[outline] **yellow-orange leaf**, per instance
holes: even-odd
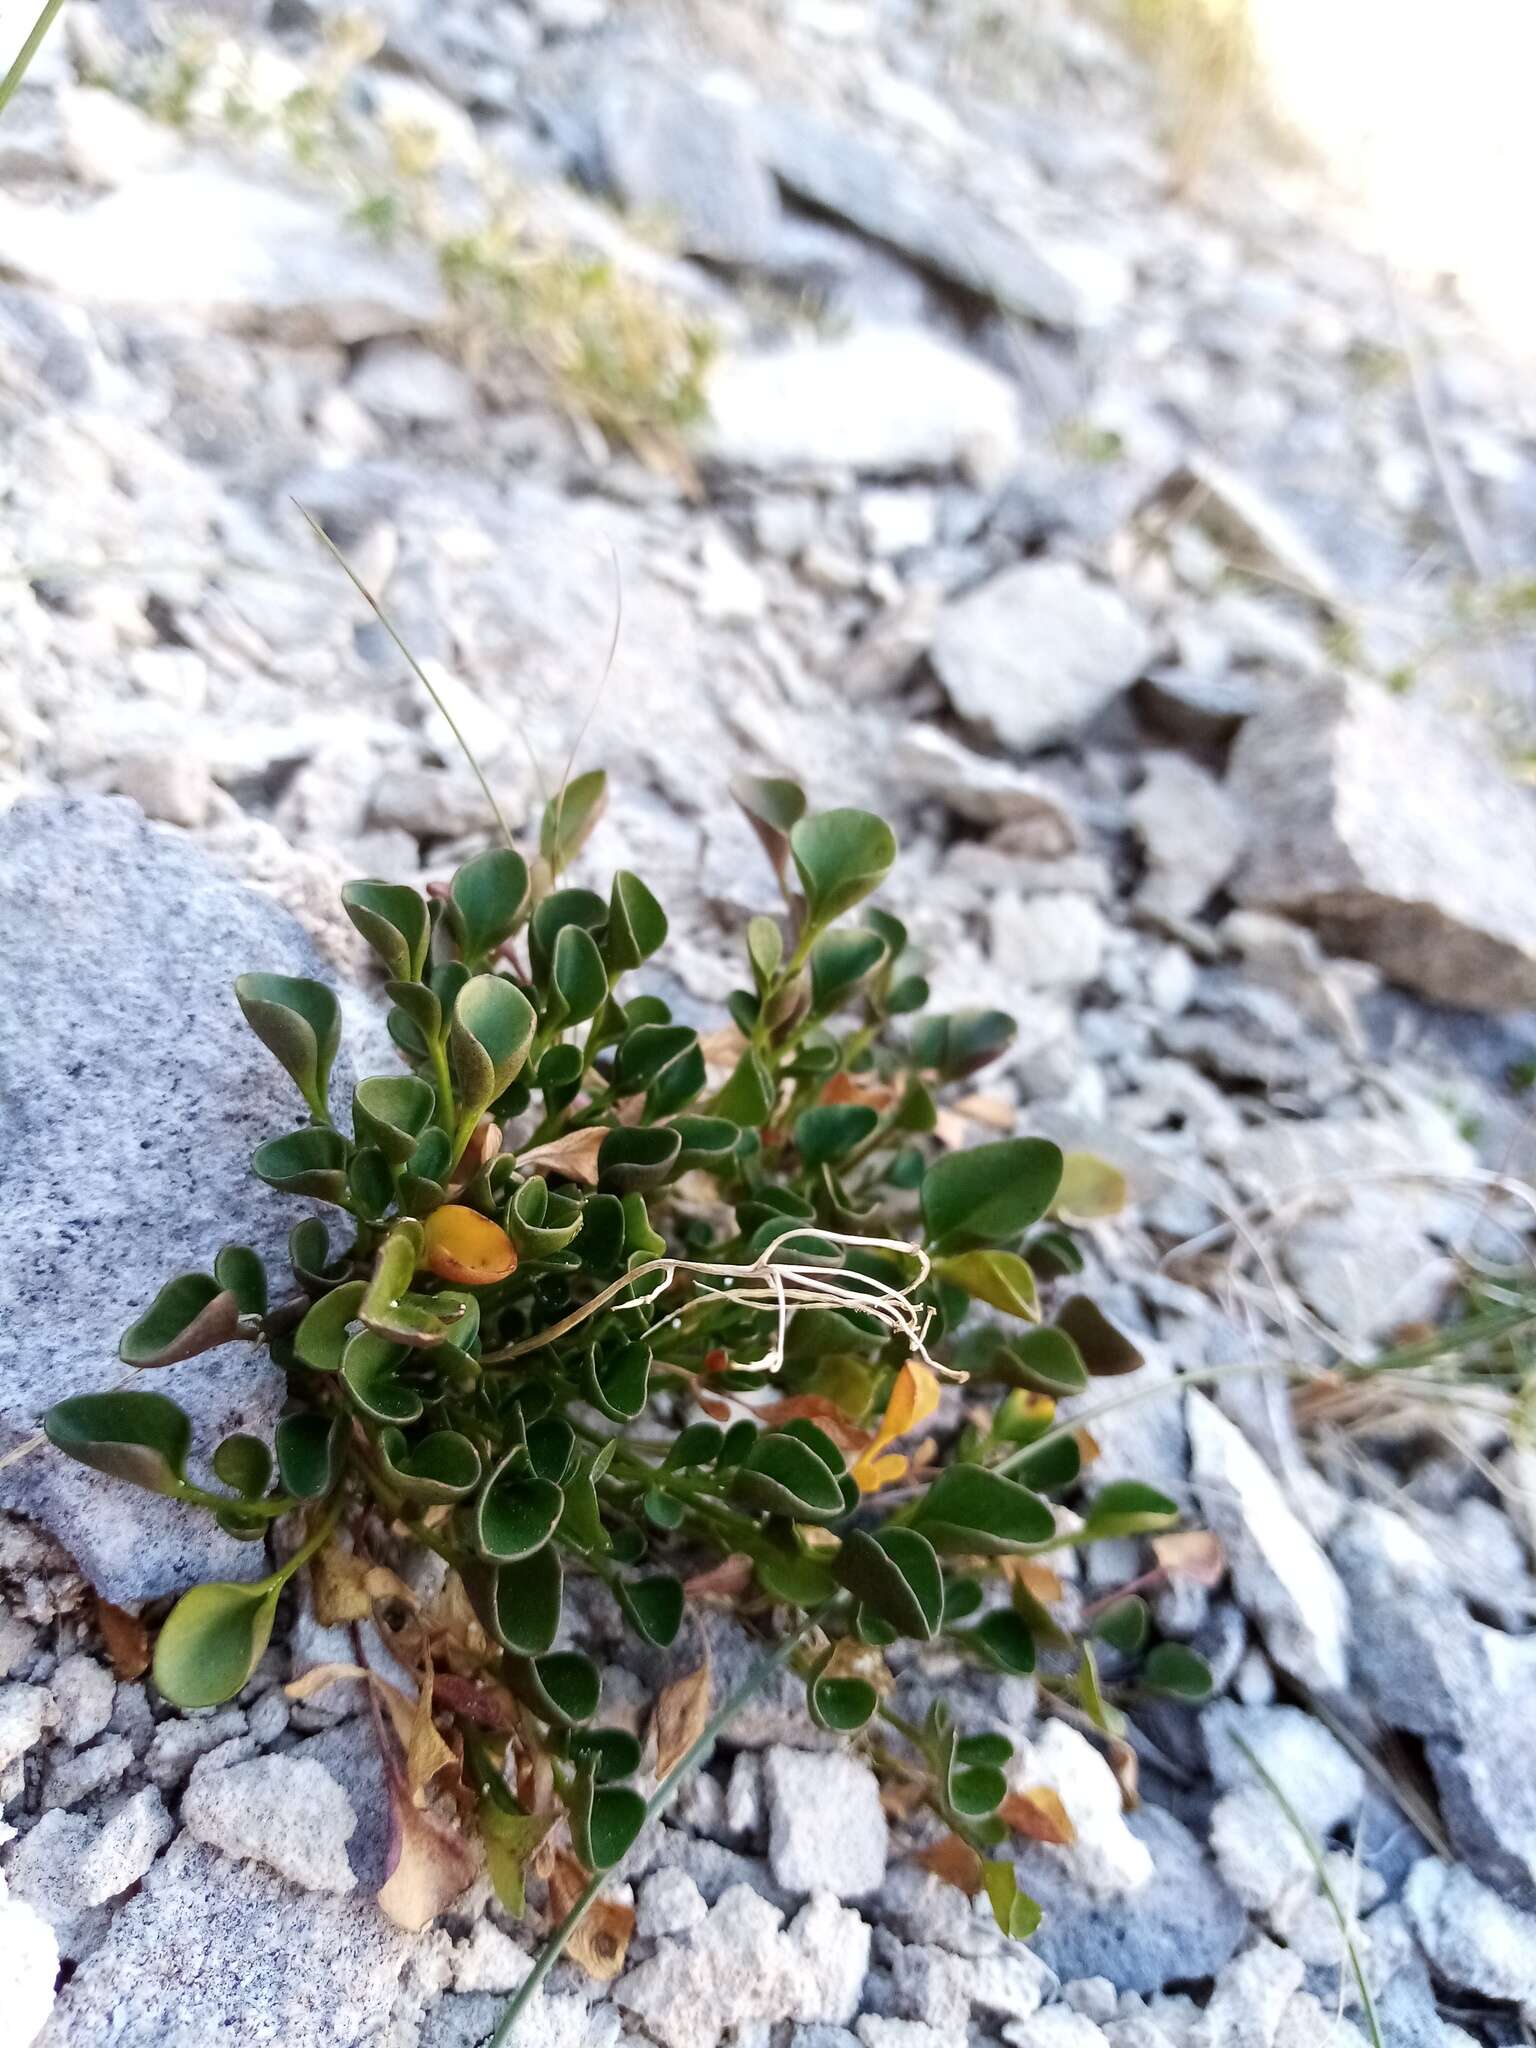
[[[896,1377],[882,1420],[871,1442],[852,1467],[852,1474],[862,1494],[872,1493],[902,1477],[908,1467],[906,1457],[881,1455],[891,1443],[913,1430],[934,1413],[940,1399],[939,1381],[930,1368],[916,1360],[907,1360]]]
[[[506,1277],[517,1268],[517,1252],[506,1232],[491,1219],[470,1208],[447,1203],[431,1213],[424,1223],[424,1262],[431,1274],[453,1285],[486,1286]]]
[[[1124,1209],[1128,1200],[1128,1186],[1124,1172],[1107,1161],[1087,1152],[1069,1152],[1064,1156],[1062,1176],[1052,1206],[1052,1214],[1064,1222],[1083,1224],[1112,1217]]]
[[[709,1718],[712,1686],[710,1665],[707,1658],[702,1666],[668,1685],[657,1699],[654,1720],[656,1743],[656,1776],[663,1777],[700,1736]]]
[[[952,1833],[916,1854],[913,1860],[945,1882],[974,1897],[980,1890],[983,1880],[983,1869],[981,1856],[957,1835]]]
[[[518,1169],[542,1173],[554,1172],[592,1188],[598,1184],[597,1156],[608,1133],[606,1127],[600,1125],[571,1132],[520,1154],[518,1158]]]
[[[612,1981],[623,1969],[630,1939],[635,1929],[636,1915],[632,1908],[616,1900],[599,1898],[588,1910],[567,1944],[567,1955],[592,1978],[602,1982]]]
[[[999,1808],[999,1815],[1012,1830],[1030,1840],[1060,1846],[1069,1846],[1077,1840],[1077,1831],[1058,1794],[1050,1787],[1037,1787],[1010,1794]]]
[[[997,1560],[1005,1576],[1018,1582],[1042,1605],[1050,1606],[1062,1600],[1065,1590],[1063,1582],[1057,1573],[1045,1564],[1025,1558],[1009,1557]]]

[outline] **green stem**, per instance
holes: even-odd
[[[1280,1785],[1241,1736],[1233,1736],[1236,1745],[1278,1805],[1301,1843],[1313,1867],[1320,1887],[1338,1923],[1355,1979],[1373,2048],[1385,2048],[1373,1997],[1364,1970],[1357,1942],[1347,1915],[1330,1878],[1322,1851],[1316,1839]]]
[[[63,0],[46,0],[31,30],[0,85],[0,113],[2,113],[20,86],[37,52],[60,10]]]
[[[657,1785],[646,1804],[646,1826],[667,1808],[681,1783],[704,1758],[727,1725],[790,1660],[797,1646],[835,1603],[830,1602],[804,1617],[775,1650],[758,1661],[710,1718],[703,1730]],[[516,2027],[613,1872],[596,1872],[565,1916],[549,1936],[531,1972],[509,2004],[486,2048],[505,2048]]]

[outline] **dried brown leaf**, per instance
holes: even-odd
[[[1159,1565],[1172,1578],[1181,1578],[1210,1591],[1219,1585],[1226,1572],[1226,1556],[1220,1538],[1210,1530],[1186,1530],[1151,1538],[1151,1547]]]
[[[709,1718],[713,1682],[708,1657],[697,1670],[669,1684],[657,1698],[654,1719],[657,1755],[656,1772],[658,1777],[664,1776],[700,1736]]]
[[[897,1094],[895,1087],[889,1083],[871,1081],[862,1077],[843,1072],[833,1076],[822,1089],[820,1099],[823,1104],[867,1106],[883,1112],[895,1102]]]
[[[140,1618],[98,1596],[96,1600],[96,1618],[114,1674],[121,1680],[136,1680],[148,1669],[151,1659],[150,1637],[147,1627]]]
[[[604,1126],[595,1126],[570,1132],[520,1154],[518,1160],[519,1170],[544,1173],[553,1172],[594,1189],[598,1183],[597,1156],[608,1133]]]
[[[433,1719],[434,1697],[433,1673],[429,1658],[414,1705],[405,1744],[407,1787],[417,1805],[423,1803],[427,1788],[445,1768],[452,1767],[457,1761],[455,1754],[436,1727]]]
[[[1129,1812],[1137,1810],[1141,1803],[1139,1791],[1139,1762],[1136,1752],[1128,1742],[1114,1738],[1108,1745],[1107,1760],[1119,1786],[1123,1810]]]
[[[1037,1787],[1010,1794],[997,1811],[1010,1829],[1029,1840],[1059,1846],[1069,1846],[1077,1840],[1077,1831],[1058,1794],[1050,1787]]]
[[[631,1907],[615,1900],[598,1898],[590,1907],[574,1931],[567,1945],[567,1955],[593,1979],[603,1982],[611,1981],[623,1969],[630,1939],[635,1929],[636,1915]]]
[[[931,1873],[970,1896],[974,1896],[981,1890],[983,1879],[983,1865],[981,1856],[957,1835],[952,1833],[917,1853],[913,1860]]]
[[[377,1601],[396,1600],[414,1609],[417,1603],[409,1588],[392,1571],[335,1543],[327,1545],[311,1566],[317,1620],[327,1626],[369,1619]]]
[[[1064,1599],[1065,1589],[1063,1582],[1056,1572],[1045,1564],[1025,1558],[1006,1557],[997,1561],[1004,1576],[1018,1583],[1041,1604],[1048,1607]]]
[[[752,1581],[754,1568],[752,1557],[743,1553],[733,1553],[718,1564],[692,1576],[684,1582],[685,1595],[690,1599],[712,1596],[733,1599],[744,1593]]]
[[[1017,1107],[1002,1097],[978,1091],[956,1100],[953,1107],[960,1115],[989,1128],[1011,1134],[1017,1124],[1018,1116]]]
[[[457,1829],[415,1805],[403,1778],[392,1772],[390,1776],[390,1845],[386,1879],[377,1896],[380,1907],[395,1924],[409,1931],[420,1931],[457,1899],[475,1878],[480,1862],[475,1849]]]
[[[511,1732],[517,1725],[517,1715],[510,1695],[501,1687],[445,1672],[436,1672],[433,1679],[433,1696],[436,1703],[475,1725],[497,1733]]]
[[[857,1426],[837,1404],[825,1395],[807,1393],[787,1397],[754,1409],[755,1416],[769,1426],[777,1428],[792,1420],[805,1419],[816,1422],[842,1451],[857,1455],[869,1446],[873,1433]]]

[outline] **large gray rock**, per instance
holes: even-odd
[[[831,340],[723,355],[707,384],[710,421],[699,437],[702,451],[719,463],[772,474],[848,468],[866,474],[958,468],[986,480],[1007,470],[1020,445],[1017,400],[1012,384],[991,366],[916,328],[871,325]]]
[[[1367,682],[1337,678],[1274,699],[1243,727],[1233,753],[1228,790],[1248,819],[1250,851],[1233,885],[1240,900],[1297,917],[1314,926],[1330,949],[1371,961],[1408,988],[1459,1007],[1495,1011],[1536,1006],[1536,903],[1526,881],[1536,867],[1536,804],[1464,730]]]
[[[1005,745],[1024,754],[1067,737],[1102,711],[1141,672],[1151,647],[1144,627],[1118,595],[1067,561],[1027,562],[990,579],[944,609],[938,621],[931,650],[932,661],[956,711]]]
[[[1078,291],[1061,272],[969,198],[942,190],[926,172],[896,155],[836,129],[803,112],[786,108],[763,115],[758,125],[759,142],[773,171],[794,194],[893,248],[921,268],[1012,313],[1058,328],[1075,326],[1080,312]]]
[[[431,260],[423,252],[384,250],[319,198],[246,179],[216,164],[194,162],[138,179],[83,208],[69,210],[0,196],[0,267],[73,301],[200,317],[220,329],[274,333],[289,341],[355,343],[371,336],[431,327],[445,317],[448,302]]]
[[[1454,1988],[1528,2006],[1536,2005],[1536,1916],[1518,1911],[1463,1868],[1428,1857],[1414,1867],[1404,1893],[1406,1908],[1436,1975]]]
[[[141,1891],[113,1919],[108,1933],[63,1989],[37,2048],[83,2048],[109,2040],[118,2048],[167,2048],[168,2043],[239,2041],[258,2048],[349,2048],[384,2032],[414,1940],[391,1925],[371,1898],[302,1892],[260,1866],[234,1862],[184,1833],[148,1872]]]
[[[627,208],[671,222],[688,252],[727,263],[748,265],[762,262],[779,232],[780,210],[774,181],[752,147],[747,116],[728,103],[642,71],[619,75],[602,93],[597,110],[599,140],[609,181]]]
[[[45,1408],[68,1395],[108,1389],[125,1376],[115,1354],[120,1336],[173,1273],[206,1266],[223,1242],[248,1242],[265,1255],[275,1290],[282,1287],[285,1236],[301,1209],[254,1179],[247,1164],[254,1145],[305,1120],[296,1092],[244,1023],[230,989],[237,973],[255,968],[334,981],[334,973],[293,918],[119,799],[85,798],[24,802],[0,816],[0,893],[7,932],[0,978],[0,1446],[6,1449],[33,1435]],[[0,1502],[44,1522],[110,1600],[135,1603],[207,1577],[253,1578],[266,1568],[263,1549],[222,1535],[209,1516],[96,1474],[43,1446],[0,1471]],[[234,1429],[268,1434],[282,1394],[282,1377],[240,1345],[138,1379],[179,1401],[192,1416],[198,1455]],[[343,1102],[352,1076],[339,1061],[333,1092]]]
[[[1324,1552],[1290,1507],[1279,1484],[1242,1432],[1204,1396],[1192,1389],[1185,1397],[1191,1451],[1191,1474],[1206,1522],[1223,1540],[1238,1601],[1257,1625],[1276,1664],[1303,1684],[1326,1693],[1342,1691],[1348,1675],[1349,1601],[1340,1578]]]

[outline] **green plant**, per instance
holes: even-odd
[[[272,1443],[235,1434],[212,1449],[210,1483],[187,1476],[192,1432],[186,1414],[160,1393],[119,1390],[60,1402],[44,1425],[60,1452],[211,1513],[230,1535],[259,1542],[280,1516],[307,1517],[310,1533],[268,1578],[191,1589],[160,1629],[154,1678],[172,1701],[208,1706],[241,1690],[268,1642],[283,1585],[307,1564],[325,1620],[393,1612],[395,1654],[418,1675],[415,1701],[375,1680],[402,1849],[383,1899],[409,1925],[430,1917],[466,1882],[458,1841],[423,1805],[440,1775],[460,1780],[505,1903],[520,1909],[524,1866],[563,1819],[582,1875],[612,1868],[646,1819],[635,1736],[599,1722],[600,1672],[582,1652],[557,1646],[567,1573],[600,1578],[643,1644],[676,1640],[691,1585],[777,1633],[818,1724],[851,1735],[879,1721],[906,1746],[888,1757],[951,1829],[960,1863],[1014,1934],[1034,1925],[1004,1857],[1007,1739],[963,1732],[942,1704],[918,1727],[893,1711],[882,1652],[898,1638],[946,1642],[984,1668],[1031,1674],[1111,1737],[1121,1732],[1117,1688],[1201,1697],[1209,1674],[1178,1645],[1149,1646],[1147,1609],[1130,1592],[1073,1634],[1045,1558],[1070,1545],[1167,1529],[1176,1508],[1152,1488],[1120,1481],[1063,1518],[1049,1500],[1075,1490],[1092,1442],[1055,1420],[1055,1399],[1140,1366],[1136,1348],[1081,1294],[1044,1305],[1082,1265],[1069,1227],[1115,1211],[1125,1192],[1112,1168],[1028,1137],[946,1151],[936,1137],[938,1089],[974,1074],[1008,1046],[1014,1026],[1001,1012],[924,1013],[929,992],[898,919],[867,905],[897,853],[889,826],[857,809],[812,813],[793,782],[752,780],[736,793],[781,882],[785,917],[754,916],[745,932],[750,981],[730,999],[731,1032],[706,1039],[629,981],[665,944],[667,916],[639,876],[621,870],[603,896],[561,879],[602,812],[605,776],[576,777],[547,808],[531,862],[508,845],[470,859],[432,899],[382,880],[348,885],[346,912],[383,964],[401,1070],[356,1084],[347,1130],[331,1114],[340,1007],[322,984],[255,972],[235,985],[246,1020],[294,1081],[308,1121],[257,1146],[252,1168],[273,1189],[336,1208],[345,1238],[309,1214],[290,1233],[291,1284],[276,1298],[259,1257],[241,1245],[168,1282],[121,1342],[124,1362],[151,1371],[234,1341],[266,1351],[288,1394]],[[429,1546],[452,1570],[434,1606],[412,1612],[386,1563],[391,1530]],[[708,1672],[696,1672],[657,1737],[659,1774],[692,1751],[709,1712]],[[940,1453],[913,1438],[939,1407],[942,1378],[968,1378],[975,1401]]]

